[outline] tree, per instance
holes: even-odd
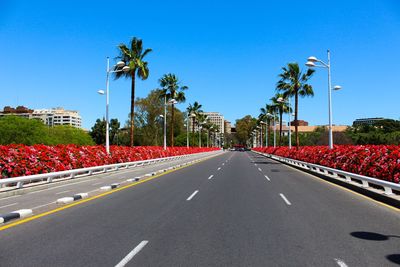
[[[142,98],[137,98],[135,103],[136,109],[135,117],[134,119],[136,127],[135,136],[135,144],[142,145],[158,145],[162,143],[162,139],[163,119],[159,116],[163,114],[164,108],[164,102],[165,101],[161,100],[162,90],[156,89],[150,92],[146,97]]]
[[[189,115],[192,119],[192,146],[194,146],[195,142],[194,130],[195,126],[196,116],[199,116],[197,115],[203,112],[202,107],[203,106],[196,101],[192,104],[194,105],[189,104],[187,111]]]
[[[202,129],[208,122],[207,116],[206,115],[202,113],[198,113],[196,117],[198,126],[199,132],[200,137],[199,137],[202,141]]]
[[[159,83],[161,87],[162,93],[160,96],[167,101],[175,99],[176,103],[181,103],[185,101],[185,97],[184,90],[186,90],[189,88],[186,86],[180,86],[180,83],[177,76],[174,74],[168,73],[170,74],[165,74],[159,81]],[[171,139],[170,144],[173,148],[174,144],[174,102],[172,102],[171,105],[171,122],[170,129]]]
[[[136,74],[141,80],[146,80],[149,75],[148,62],[144,61],[144,57],[153,50],[147,49],[143,50],[142,40],[135,37],[132,37],[130,44],[130,49],[125,44],[121,44],[118,46],[120,54],[116,59],[122,60],[130,68],[128,72],[123,72],[121,67],[116,66],[115,78],[118,79],[122,77],[131,78],[131,99],[130,122],[130,146],[133,146],[134,142],[134,117],[135,95],[135,80]]]
[[[274,112],[274,106],[272,105],[266,104],[264,108],[260,108],[260,113],[258,117],[260,121],[266,121],[266,126],[268,130],[267,142],[266,144],[268,147],[268,143],[270,139],[271,130],[270,132],[271,126],[271,121],[273,117],[272,115]]]
[[[91,129],[90,133],[89,133],[93,140],[97,145],[104,145],[106,142],[106,121],[103,117],[103,119],[97,119],[94,125]]]
[[[240,119],[236,120],[236,134],[238,141],[240,145],[246,145],[246,144],[250,137],[251,131],[255,128],[257,123],[257,119],[249,115],[246,115],[246,116]]]
[[[280,79],[277,84],[277,91],[283,92],[284,97],[290,96],[295,96],[295,131],[296,145],[297,149],[299,148],[298,121],[298,99],[299,95],[302,97],[309,96],[313,96],[314,94],[311,84],[307,84],[307,82],[311,77],[316,70],[308,69],[304,74],[300,69],[298,63],[288,63],[288,65],[282,68],[283,73],[279,74]]]
[[[110,122],[110,143],[115,145],[116,143],[118,146],[118,140],[114,140],[117,139],[118,139],[118,135],[120,127],[120,121],[119,123],[118,119],[111,119]]]
[[[278,101],[279,98],[283,99],[285,101],[284,95],[282,94],[277,93],[275,96],[270,99],[272,103],[272,106],[278,109],[279,117],[279,122],[280,126],[279,131],[279,145],[282,145],[282,136],[283,118],[283,114],[286,113],[292,112],[291,109],[290,110],[287,102],[282,102]]]

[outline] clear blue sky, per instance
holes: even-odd
[[[137,96],[142,97],[157,86],[158,79],[165,73],[173,72],[190,88],[187,92],[187,102],[178,106],[182,111],[190,102],[199,101],[206,111],[219,111],[231,122],[248,114],[255,116],[259,115],[259,108],[264,106],[275,93],[275,87],[281,67],[290,62],[298,62],[303,67],[307,57],[313,55],[325,60],[327,48],[331,50],[333,84],[340,84],[344,89],[333,93],[333,120],[335,124],[351,124],[354,119],[362,117],[383,117],[399,119],[400,86],[397,79],[400,75],[400,2],[395,0],[319,1],[215,1],[209,0],[193,1],[17,1],[0,0],[0,52],[1,58],[0,85],[0,110],[6,105],[22,105],[32,108],[62,107],[79,111],[83,118],[83,126],[88,129],[93,125],[96,119],[104,115],[105,98],[97,95],[96,90],[105,88],[106,56],[113,58],[118,54],[116,46],[122,42],[127,44],[132,36],[142,38],[145,46],[154,50],[148,57],[150,72],[149,80],[137,82]],[[310,82],[314,87],[315,97],[300,99],[299,119],[308,121],[313,125],[328,124],[327,101],[327,71],[319,68]],[[125,121],[129,112],[130,98],[130,84],[128,80],[111,81],[110,117]]]

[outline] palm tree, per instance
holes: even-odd
[[[266,126],[268,130],[268,133],[266,146],[268,146],[268,143],[270,139],[270,135],[271,133],[270,129],[271,119],[272,119],[271,115],[273,112],[274,106],[272,105],[266,104],[264,108],[260,108],[260,113],[258,117],[260,121],[266,121]]]
[[[206,115],[202,113],[198,113],[196,117],[197,121],[197,123],[199,131],[199,138],[201,141],[202,129],[203,125],[207,123],[208,122],[207,117]],[[200,142],[199,145],[200,147]]]
[[[125,63],[130,69],[126,72],[121,71],[122,67],[115,66],[115,79],[118,79],[122,77],[131,78],[131,98],[130,121],[130,146],[133,146],[134,122],[134,112],[135,90],[135,79],[136,75],[143,80],[147,79],[149,75],[148,62],[144,61],[144,57],[153,49],[143,49],[142,40],[135,37],[134,36],[131,40],[129,49],[125,44],[121,44],[118,46],[120,54],[117,58]]]
[[[202,107],[203,106],[196,101],[195,101],[192,106],[190,103],[187,109],[188,115],[192,117],[192,144],[194,145],[195,138],[194,133],[196,117],[198,114],[203,112]]]
[[[315,71],[312,69],[308,69],[304,74],[300,69],[298,63],[288,63],[288,65],[282,68],[283,72],[279,75],[280,79],[277,84],[277,90],[283,92],[283,96],[295,96],[295,128],[296,148],[299,148],[298,123],[298,99],[299,95],[302,97],[309,96],[313,96],[314,94],[313,90],[311,85],[307,83]]]
[[[173,102],[171,102],[171,122],[170,129],[171,135],[170,144],[173,148],[174,144],[174,105],[177,103],[181,103],[185,101],[186,100],[185,95],[183,91],[188,89],[188,87],[186,86],[182,86],[178,85],[180,84],[178,77],[174,74],[168,73],[170,74],[166,74],[161,78],[159,79],[159,83],[162,91],[160,97],[164,99],[165,97],[166,101],[172,100],[176,100]]]
[[[282,130],[283,124],[282,126],[283,120],[283,113],[287,113],[292,111],[288,109],[290,108],[289,107],[287,103],[278,101],[279,98],[284,99],[284,95],[282,94],[277,93],[275,96],[270,99],[272,103],[273,106],[278,109],[279,115],[279,121],[280,125],[279,134],[279,145],[282,145]]]

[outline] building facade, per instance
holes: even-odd
[[[7,106],[1,113],[0,111],[0,116],[4,116],[11,115],[18,116],[30,119],[39,119],[43,121],[43,123],[49,126],[64,125],[69,125],[78,128],[82,128],[82,120],[80,115],[78,111],[66,110],[61,107],[49,109],[39,109],[33,110],[20,106],[15,109]]]
[[[226,120],[224,120],[224,133],[229,134],[231,134],[232,131],[230,130],[232,129],[231,122],[230,122]]]
[[[377,122],[380,121],[384,120],[386,119],[379,117],[381,118],[364,118],[356,119],[353,123],[354,128],[355,126],[366,125],[372,125]]]
[[[219,132],[223,134],[225,131],[224,116],[217,112],[204,112],[200,114],[203,114],[207,116],[208,123],[209,122],[218,126]],[[194,131],[197,132],[199,131],[199,127],[197,123],[195,123]],[[192,130],[192,128],[193,120],[189,120],[189,129]]]

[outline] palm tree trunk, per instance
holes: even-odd
[[[280,121],[280,125],[279,140],[279,144],[281,147],[282,143],[282,129],[283,125],[282,121],[283,115],[283,110],[281,109],[279,109]]]
[[[171,113],[171,127],[170,125],[171,129],[171,141],[170,143],[171,147],[174,147],[174,104],[172,104],[171,107],[172,108]]]
[[[133,147],[134,143],[134,113],[135,95],[135,72],[132,72],[131,81],[131,102],[130,121],[130,146]]]
[[[298,126],[298,93],[296,90],[295,97],[295,131],[296,145],[296,149],[299,149],[299,143]]]

